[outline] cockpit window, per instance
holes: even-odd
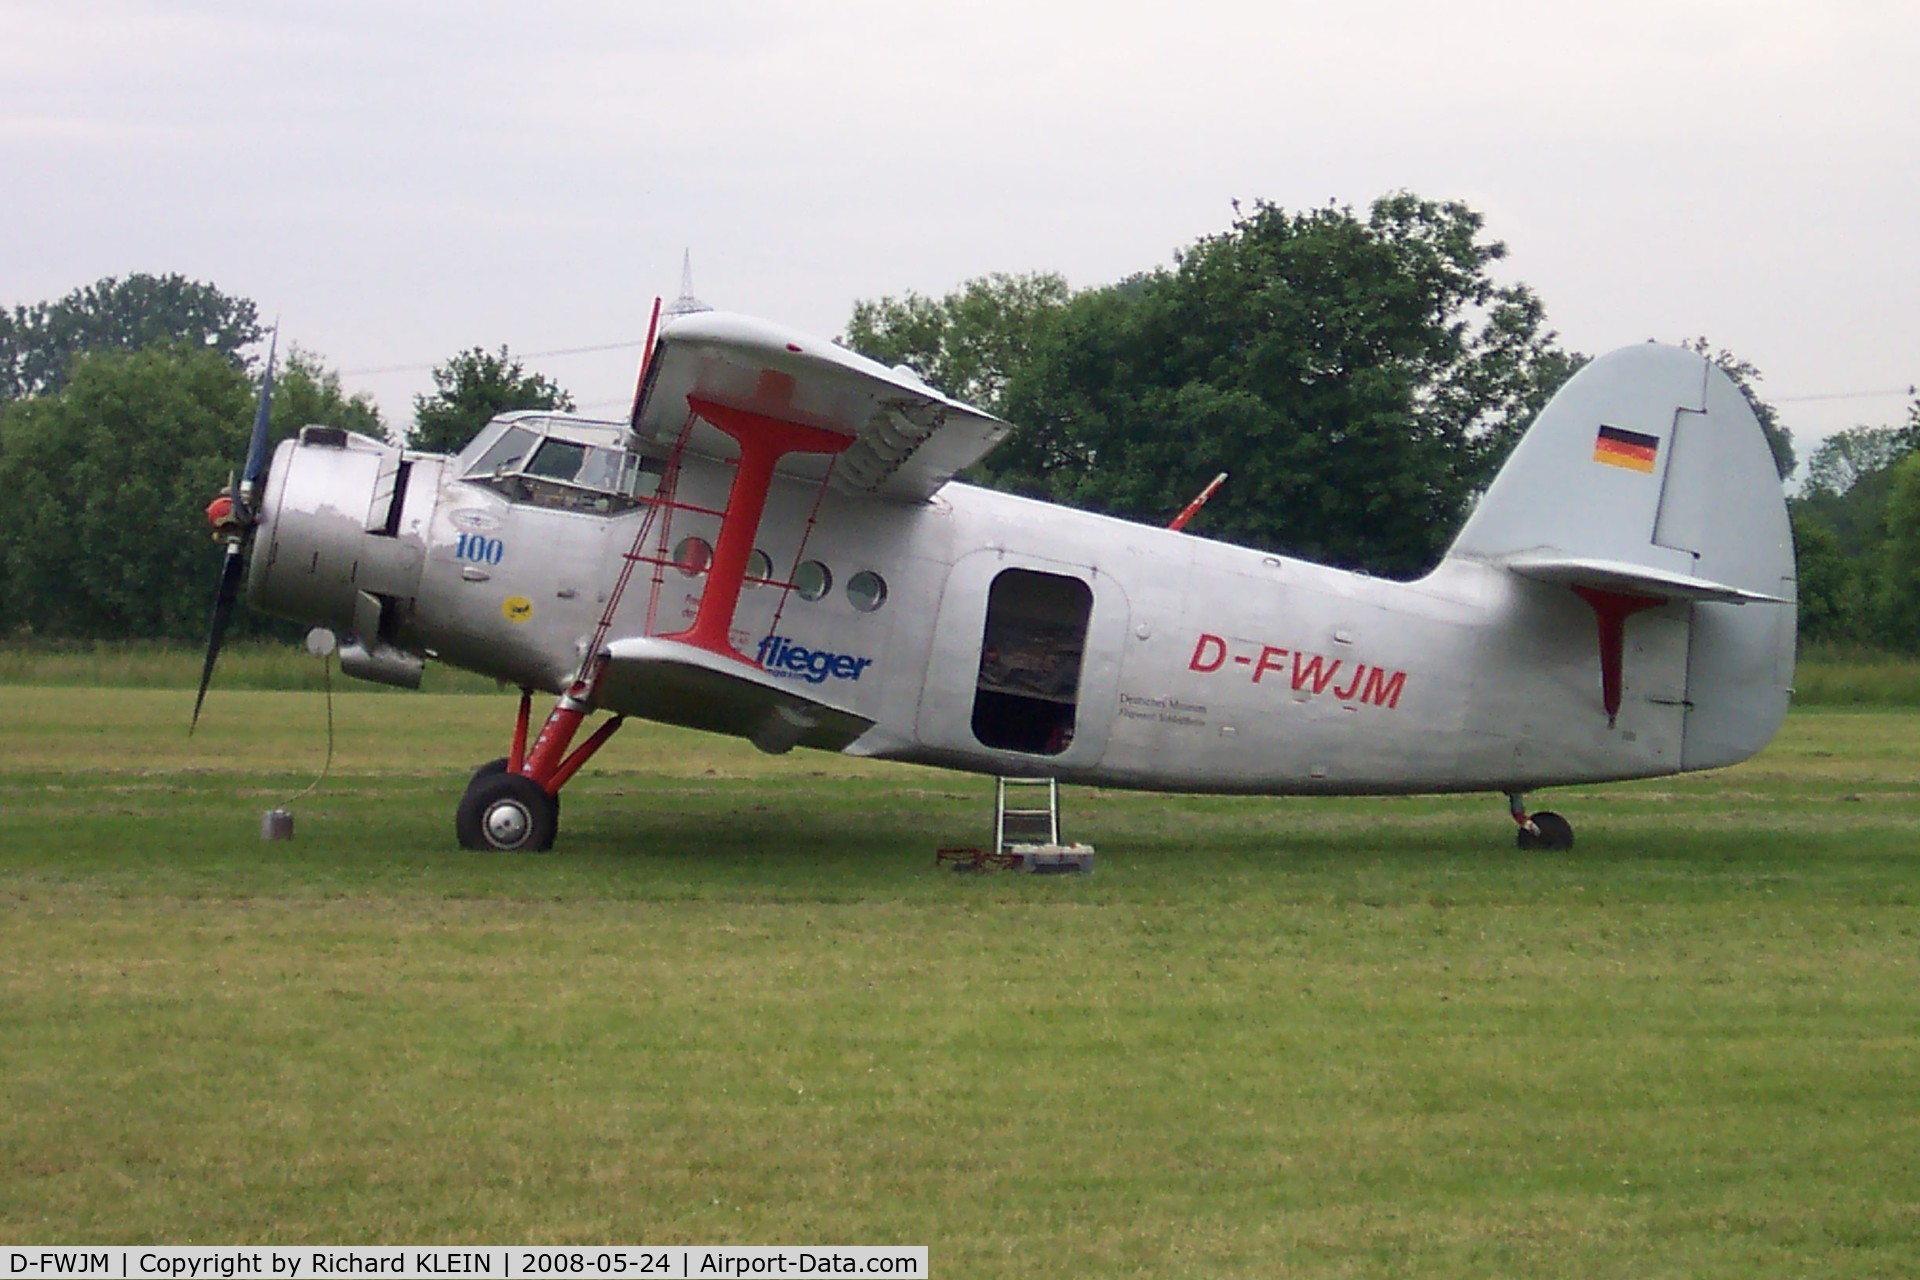
[[[545,478],[575,482],[581,469],[580,465],[588,451],[585,445],[551,438],[542,444],[526,469],[529,474]]]
[[[629,450],[625,425],[526,413],[498,420],[485,431],[500,433],[487,445],[479,436],[463,457],[478,453],[462,473],[466,479],[493,487],[510,500],[551,508],[603,514],[633,509],[658,486],[662,462]]]
[[[537,438],[533,432],[519,427],[510,427],[465,473],[471,478],[502,474],[519,469],[529,455]]]
[[[606,491],[632,494],[640,465],[644,460],[634,455],[606,449],[589,449],[585,453],[575,476],[575,482],[585,487]]]

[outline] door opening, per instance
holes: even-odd
[[[972,721],[973,736],[985,747],[1039,755],[1059,755],[1069,747],[1074,735],[1080,675],[1092,605],[1092,589],[1080,578],[1021,569],[1008,569],[996,575],[989,590]]]

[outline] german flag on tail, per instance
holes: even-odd
[[[1660,442],[1659,437],[1602,424],[1598,431],[1593,456],[1594,461],[1643,473],[1654,472]]]

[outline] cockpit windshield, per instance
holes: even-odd
[[[510,500],[538,506],[592,513],[609,513],[633,509],[656,489],[662,468],[661,461],[631,450],[626,425],[542,414],[522,413],[497,417],[470,442],[457,461],[463,478],[497,489]]]

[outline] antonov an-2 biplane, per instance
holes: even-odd
[[[1795,570],[1782,490],[1757,419],[1737,386],[1698,354],[1649,343],[1596,359],[1571,380],[1532,425],[1436,569],[1413,583],[1388,581],[966,485],[952,479],[1010,431],[1010,424],[834,344],[730,313],[678,316],[650,344],[630,422],[525,411],[496,418],[455,457],[421,454],[336,428],[308,426],[266,460],[264,405],[244,472],[214,514],[228,542],[207,657],[208,676],[243,575],[254,608],[343,632],[342,669],[371,680],[412,687],[431,657],[523,689],[508,755],[477,771],[457,806],[457,838],[468,848],[545,849],[555,840],[560,790],[628,715],[739,736],[772,753],[800,746],[974,771],[1135,789],[1284,795],[1485,791],[1507,794],[1523,847],[1567,847],[1571,826],[1523,804],[1531,789],[1723,767],[1768,743],[1787,710],[1795,647]],[[532,727],[533,692],[558,695],[542,726]],[[576,744],[594,712],[609,717]]]

